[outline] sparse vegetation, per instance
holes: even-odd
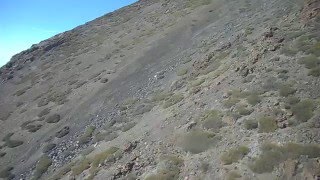
[[[42,152],[44,153],[48,153],[49,152],[56,147],[56,144],[52,143],[48,143],[50,144],[47,144],[43,147]]]
[[[222,120],[222,113],[216,110],[212,110],[205,112],[205,114],[201,117],[201,121],[204,128],[209,130],[213,130],[217,131],[218,130],[225,125]]]
[[[239,115],[243,116],[247,116],[251,114],[254,110],[251,108],[249,108],[245,105],[240,105],[238,106],[237,107],[237,111]]]
[[[48,108],[46,108],[41,111],[40,112],[38,115],[38,117],[42,117],[50,113],[50,109]]]
[[[0,178],[7,179],[13,179],[15,177],[14,174],[11,173],[11,172],[13,169],[13,167],[5,167],[5,168],[0,170]]]
[[[70,129],[70,127],[66,126],[64,127],[60,130],[58,132],[57,131],[55,135],[57,138],[61,138],[65,136],[69,133]]]
[[[303,155],[309,157],[307,158],[311,158],[320,157],[320,148],[318,145],[310,144],[303,145],[301,144],[289,143],[282,145],[284,146],[279,146],[275,144],[270,143],[266,143],[262,145],[261,150],[262,152],[259,157],[254,160],[254,161],[250,166],[251,170],[257,173],[259,173],[272,172],[276,166],[288,159],[294,159],[298,158]]]
[[[173,95],[173,93],[164,91],[159,91],[155,92],[153,96],[152,101],[156,102],[160,102],[164,100]]]
[[[45,120],[47,123],[55,123],[59,122],[61,118],[59,114],[54,114],[50,116]]]
[[[306,99],[296,104],[292,107],[292,111],[296,119],[300,122],[305,122],[309,120],[314,114],[313,115],[314,106],[315,106],[313,101],[308,99]]]
[[[184,150],[194,154],[197,154],[207,150],[208,149],[213,146],[215,145],[213,144],[219,140],[217,136],[215,134],[204,131],[196,130],[183,135],[179,138],[179,144]]]
[[[227,180],[235,180],[242,177],[237,171],[232,171],[228,173],[228,175]]]
[[[248,119],[250,120],[245,120],[244,122],[244,126],[247,130],[251,130],[259,128],[258,127],[258,122],[256,120]]]
[[[52,160],[49,157],[45,155],[43,155],[39,160],[36,165],[36,166],[35,170],[33,174],[33,178],[32,178],[33,180],[40,179],[42,175],[46,172],[51,165],[52,164]]]
[[[88,143],[91,139],[94,131],[95,131],[95,127],[94,126],[90,126],[88,127],[87,127],[84,133],[84,134],[81,135],[78,140],[79,142],[79,144],[84,144]]]
[[[223,101],[223,105],[227,108],[230,108],[235,105],[239,102],[240,102],[240,99],[233,97],[232,97],[228,98],[228,99]]]
[[[222,155],[221,158],[222,162],[226,165],[231,164],[237,162],[250,152],[250,149],[248,147],[244,146],[240,146],[236,148],[234,148],[232,149]]]
[[[205,82],[205,79],[204,78],[200,78],[191,82],[191,87],[194,87],[199,86]]]
[[[316,77],[319,77],[320,75],[320,67],[316,67],[314,68],[313,68],[309,71],[308,75]]]
[[[259,103],[261,102],[261,97],[257,94],[250,94],[250,95],[246,97],[248,103],[252,105],[253,106],[254,106]]]
[[[122,132],[125,132],[129,130],[135,126],[137,124],[134,122],[130,122],[125,124],[124,124],[121,129]]]
[[[313,55],[309,55],[305,57],[300,60],[299,59],[299,63],[305,65],[305,66],[307,69],[311,69],[320,65],[320,59],[318,59],[318,57],[312,54]]]
[[[188,73],[188,70],[186,69],[181,69],[177,71],[177,76],[182,76]]]
[[[172,106],[178,103],[184,99],[184,96],[181,94],[175,94],[165,100],[163,107],[163,108],[167,108]]]
[[[279,90],[279,94],[282,96],[286,97],[295,93],[296,91],[296,89],[292,88],[291,85],[287,84],[286,85],[282,85]]]
[[[15,134],[13,133],[9,133],[1,140],[6,143],[3,145],[6,146],[9,148],[14,148],[22,145],[23,143],[23,141],[17,140],[12,140],[11,137]]]
[[[261,133],[267,133],[274,132],[278,127],[276,122],[272,117],[268,117],[269,116],[265,117],[261,117],[259,120],[259,128],[258,132]]]

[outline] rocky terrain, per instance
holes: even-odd
[[[11,61],[0,69],[0,123],[0,179],[109,179],[174,180],[256,179],[260,180],[281,179],[314,180],[320,177],[320,0],[141,0],[140,1],[34,45],[30,48],[12,57]]]

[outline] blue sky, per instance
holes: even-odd
[[[60,0],[0,0],[0,66],[1,66],[8,62],[13,55],[29,48],[30,46],[64,31],[69,30],[77,26],[101,16],[105,14],[137,1],[135,0]]]

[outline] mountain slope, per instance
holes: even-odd
[[[0,105],[0,136],[3,140],[1,146],[0,177],[11,179],[160,179],[312,179],[319,176],[319,138],[319,105],[320,47],[319,16],[320,2],[316,0],[296,0],[292,1],[276,0],[198,0],[143,0],[46,40],[14,56],[8,64],[1,68]]]

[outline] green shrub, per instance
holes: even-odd
[[[241,105],[237,107],[237,111],[239,114],[239,115],[243,116],[247,116],[251,114],[254,110],[252,108],[248,108],[244,105]]]
[[[67,135],[68,133],[69,135],[70,128],[67,126],[63,127],[62,129],[55,133],[55,135],[57,138],[61,138]]]
[[[181,69],[177,71],[177,75],[180,76],[182,76],[188,73],[188,70],[186,69]]]
[[[46,108],[42,110],[38,115],[38,117],[42,117],[50,113],[50,109],[48,108]]]
[[[302,100],[302,101],[296,104],[292,107],[292,111],[296,119],[300,122],[304,122],[308,121],[312,116],[313,118],[314,112],[313,114],[314,106],[315,106],[313,101],[308,99],[304,100]]]
[[[40,179],[42,175],[46,172],[51,165],[52,164],[52,160],[48,157],[49,156],[43,155],[39,160],[36,165],[36,166],[35,170],[33,174],[33,178],[31,179]]]
[[[303,58],[300,60],[299,61],[300,64],[304,64],[306,68],[311,69],[318,66],[319,64],[320,66],[320,59],[316,58],[318,57],[314,55],[311,55],[307,56]]]
[[[181,94],[175,94],[165,100],[165,102],[163,106],[165,108],[167,108],[176,104],[184,99],[184,96]]]
[[[316,68],[312,68],[309,72],[308,75],[310,76],[319,77],[320,75],[320,67],[314,67]]]
[[[85,144],[91,141],[92,136],[94,131],[95,131],[95,127],[94,126],[90,126],[88,127],[87,127],[84,133],[84,134],[81,135],[78,140],[79,142],[79,144]]]
[[[225,125],[222,120],[222,116],[223,117],[221,112],[216,110],[212,110],[205,112],[205,113],[201,118],[202,124],[204,128],[212,130],[218,130]]]
[[[191,82],[191,87],[194,87],[199,86],[205,82],[205,79],[204,78],[200,78],[200,79],[195,80]]]
[[[85,170],[90,168],[91,161],[87,158],[86,158],[80,162],[76,163],[76,165],[71,168],[72,174],[71,172],[71,176],[75,176],[80,174]]]
[[[231,97],[229,98],[228,99],[223,101],[223,103],[224,107],[229,108],[230,108],[235,105],[239,102],[241,101],[237,98]]]
[[[279,90],[280,95],[286,97],[295,93],[296,91],[296,89],[291,88],[291,85],[285,84],[287,85],[282,85]]]
[[[262,152],[259,157],[254,160],[249,166],[253,172],[259,173],[259,174],[268,172],[272,172],[276,166],[285,161],[288,159],[296,159],[303,155],[303,156],[307,156],[309,158],[313,158],[320,157],[320,149],[319,145],[311,144],[302,145],[302,144],[289,143],[282,145],[284,146],[279,146],[275,144],[270,143],[266,143],[262,145],[261,150]]]
[[[288,98],[287,96],[286,103],[289,105],[294,105],[300,102],[300,99],[294,96],[289,96]]]
[[[49,152],[56,147],[56,144],[52,143],[48,143],[50,144],[47,144],[43,147],[42,152],[44,153],[48,153]]]
[[[45,120],[47,123],[55,123],[59,122],[61,118],[59,114],[54,114],[50,116]]]
[[[152,98],[152,101],[157,102],[159,102],[164,100],[168,98],[173,95],[173,93],[164,91],[157,91],[159,92],[155,92]]]
[[[250,149],[248,147],[244,146],[240,146],[236,148],[234,148],[232,149],[222,155],[221,158],[222,162],[226,165],[231,164],[237,162],[250,152]]]
[[[253,106],[254,106],[259,103],[261,102],[261,97],[257,94],[252,94],[246,97],[248,103],[252,105]]]
[[[217,136],[215,134],[204,131],[196,130],[194,131],[192,131],[179,137],[179,144],[184,150],[194,154],[197,154],[205,151],[211,147],[219,140]]]
[[[259,119],[259,128],[258,132],[261,133],[266,133],[273,132],[278,128],[277,123],[272,117],[263,117]]]
[[[244,121],[244,125],[247,130],[257,129],[258,127],[258,122],[255,120],[249,119],[251,120],[246,120]]]
[[[13,179],[15,177],[11,172],[13,169],[13,167],[5,167],[5,168],[0,170],[0,178],[7,179]]]
[[[41,129],[42,125],[40,124],[29,124],[24,128],[27,130],[29,131],[27,132],[32,132],[32,133],[37,131]]]
[[[137,124],[134,122],[130,122],[125,124],[121,127],[121,131],[124,132],[128,131],[129,130],[135,126]]]

